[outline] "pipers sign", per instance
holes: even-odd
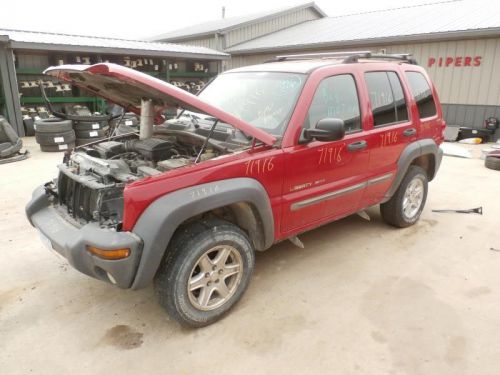
[[[428,62],[428,67],[479,67],[481,64],[482,56],[447,56],[445,57],[429,57]]]

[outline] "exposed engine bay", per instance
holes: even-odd
[[[215,119],[200,119],[194,120],[187,115],[178,119],[168,121],[158,126],[149,125],[149,135],[137,134],[122,135],[105,141],[76,148],[58,167],[60,171],[58,180],[46,185],[47,192],[56,197],[60,209],[71,216],[78,225],[91,221],[99,221],[102,226],[118,229],[122,220],[123,208],[123,191],[125,184],[175,169],[199,163],[237,151],[251,146],[251,140],[242,132],[226,124],[218,124]]]

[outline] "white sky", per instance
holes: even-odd
[[[305,3],[308,0],[252,0],[248,1],[234,0],[182,0],[166,1],[148,0],[139,2],[95,0],[74,1],[68,0],[7,0],[2,3],[0,14],[0,28],[54,32],[72,34],[115,37],[129,39],[140,39],[195,24],[219,18],[221,17],[221,6],[226,6],[226,17],[238,16]],[[435,2],[435,0],[317,0],[316,4],[330,16]]]

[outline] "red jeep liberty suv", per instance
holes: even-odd
[[[436,91],[424,69],[406,55],[377,55],[366,52],[280,56],[268,63],[231,70],[219,75],[196,96],[138,71],[107,63],[89,66],[71,65],[48,68],[45,73],[84,89],[141,116],[140,130],[74,149],[59,166],[58,178],[36,189],[26,209],[28,219],[49,246],[63,256],[79,271],[123,288],[140,289],[153,282],[161,305],[179,322],[192,326],[204,326],[217,320],[239,300],[247,287],[254,267],[254,252],[266,250],[279,241],[296,238],[298,234],[379,204],[383,220],[394,226],[407,227],[417,222],[425,204],[429,182],[436,175],[442,156],[439,146],[442,141],[445,124]],[[184,111],[173,120],[164,121],[160,114],[171,105]]]

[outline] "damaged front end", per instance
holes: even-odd
[[[98,174],[107,168],[102,166],[99,170],[93,169],[86,169],[73,162],[69,165],[63,164],[59,165],[59,175],[57,179],[52,182],[45,185],[46,191],[54,197],[54,205],[63,213],[69,216],[74,222],[74,224],[82,225],[91,221],[97,221],[102,226],[118,229],[122,220],[123,212],[123,191],[126,183],[110,180],[111,175],[106,172]]]

